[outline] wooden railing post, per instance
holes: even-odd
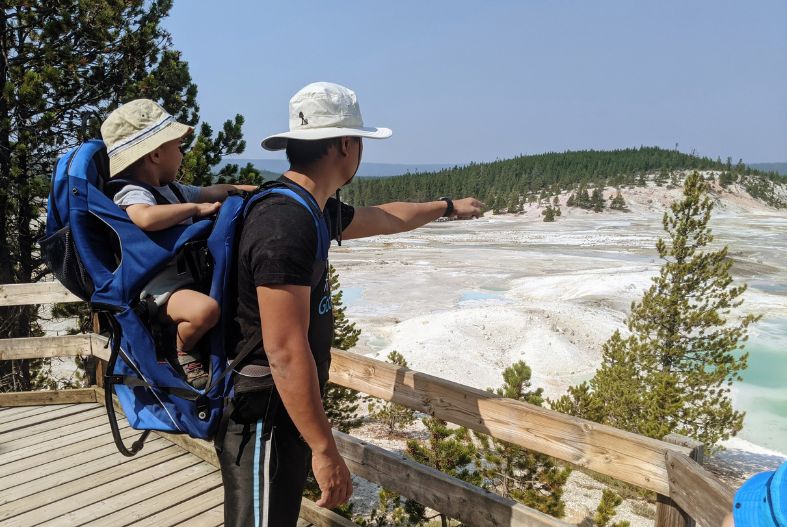
[[[657,494],[657,501],[655,527],[695,527],[695,521],[669,497],[661,494]],[[663,438],[664,441],[670,443],[691,448],[690,458],[700,464],[704,462],[704,445],[697,441],[687,437],[676,434],[670,434]]]

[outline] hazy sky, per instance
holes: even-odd
[[[395,136],[386,141],[365,141],[365,160],[398,163],[462,163],[551,151],[655,145],[700,153],[755,162],[787,161],[787,0],[574,1],[548,0],[475,1],[449,0],[342,1],[177,0],[166,25],[198,85],[202,118],[215,126],[238,112],[246,117],[247,158],[282,157],[261,150],[260,138],[288,129],[288,99],[305,84],[318,80],[342,83],[357,92],[366,125],[392,127]]]

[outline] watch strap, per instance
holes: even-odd
[[[446,210],[442,216],[443,217],[449,217],[453,214],[454,210],[454,207],[452,199],[448,197],[440,197],[439,200],[441,200],[445,201],[447,205]]]

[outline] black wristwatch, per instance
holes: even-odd
[[[452,199],[448,197],[441,197],[437,200],[442,200],[446,202],[447,203],[447,207],[445,213],[441,216],[444,217],[449,217],[453,214],[454,210],[454,207]]]

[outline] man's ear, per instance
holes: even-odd
[[[349,152],[350,144],[353,139],[349,136],[342,136],[338,144],[338,153],[343,157],[348,156]]]

